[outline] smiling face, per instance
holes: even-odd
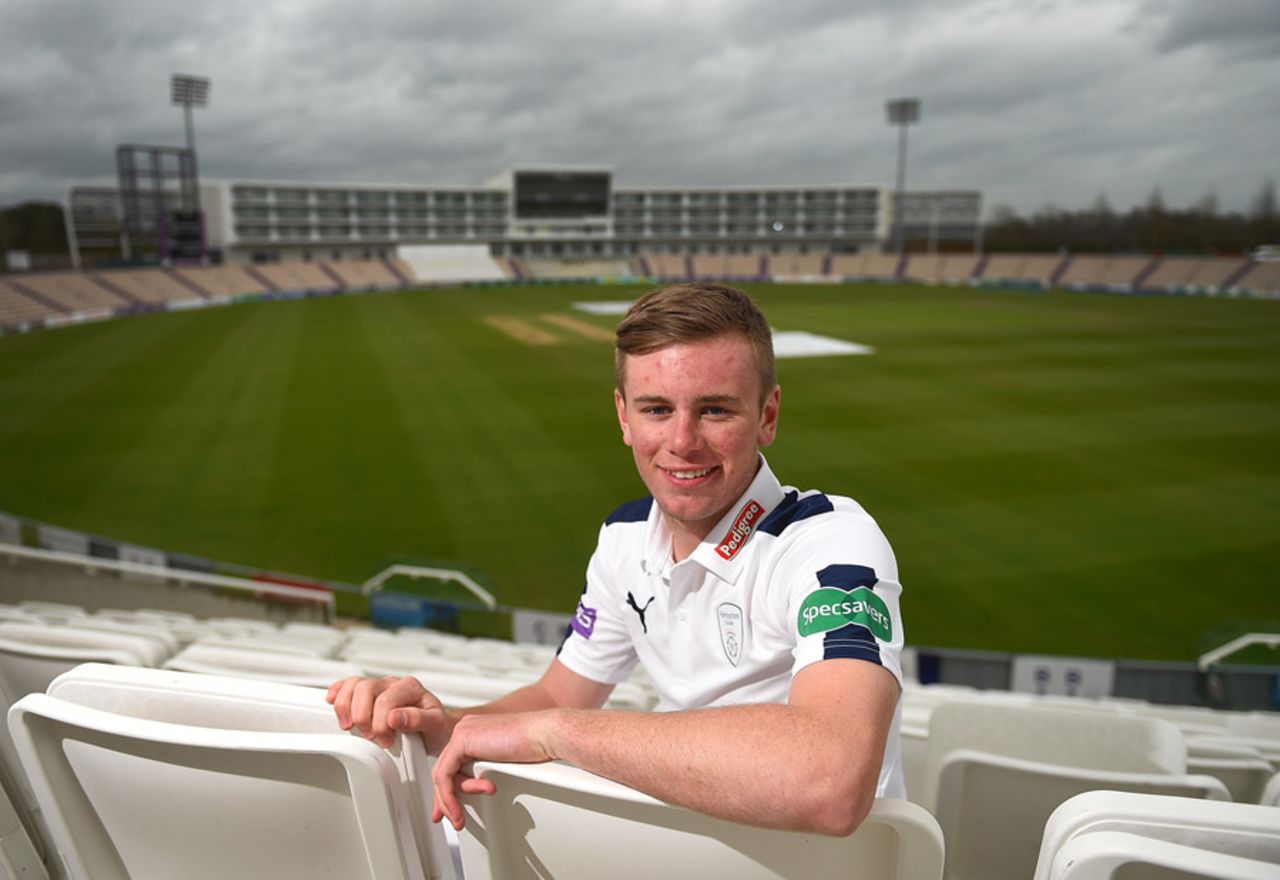
[[[758,449],[770,445],[776,434],[780,396],[776,385],[761,404],[758,373],[752,347],[743,334],[731,333],[699,341],[673,345],[647,354],[626,356],[622,392],[615,392],[615,401],[625,443],[631,447],[639,474],[659,506],[673,534],[675,560],[686,558],[753,480],[759,465]]]

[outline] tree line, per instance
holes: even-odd
[[[1081,253],[1154,253],[1200,255],[1247,253],[1262,245],[1280,244],[1280,221],[1274,181],[1268,180],[1260,189],[1248,212],[1221,212],[1215,195],[1203,197],[1196,205],[1184,209],[1168,208],[1159,187],[1153,191],[1147,202],[1124,213],[1115,212],[1104,193],[1091,207],[1074,212],[1049,206],[1025,218],[1006,206],[996,207],[984,231],[984,250],[1006,252],[1047,252],[1064,250]]]

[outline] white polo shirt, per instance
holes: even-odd
[[[780,486],[762,455],[760,469],[749,488],[688,558],[673,564],[670,531],[652,497],[622,505],[606,520],[588,567],[586,587],[558,659],[580,675],[606,684],[625,681],[638,661],[642,663],[659,695],[658,711],[755,703],[786,703],[793,677],[806,666],[826,659],[852,658],[880,664],[901,681],[900,655],[903,644],[897,564],[890,545],[871,516],[852,499]],[[899,738],[901,703],[899,699],[886,747],[876,796],[905,798]]]

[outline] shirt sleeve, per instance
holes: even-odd
[[[609,561],[617,556],[609,551],[608,525],[602,527],[596,549],[588,563],[586,583],[566,637],[558,652],[558,659],[576,673],[597,682],[616,685],[629,677],[638,660],[632,640],[623,622],[624,607],[619,599],[616,578],[611,576]]]
[[[902,684],[901,657],[904,638],[899,602],[901,592],[896,561],[886,538],[870,517],[836,514],[807,531],[786,554],[786,625],[794,637],[792,676],[813,663],[840,658],[861,660],[883,666]]]

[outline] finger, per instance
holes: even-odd
[[[362,679],[354,687],[351,699],[350,713],[352,726],[356,731],[367,738],[371,735],[372,726],[373,706],[375,700],[379,694],[386,686],[386,681],[382,679]]]
[[[419,682],[411,677],[403,677],[389,682],[373,702],[370,731],[380,744],[387,748],[393,743],[395,731],[389,720],[390,714],[403,708],[410,709],[416,708],[423,696],[424,692]]]
[[[393,730],[404,732],[422,732],[430,730],[444,721],[445,713],[443,709],[422,709],[411,707],[405,707],[392,710],[387,714],[387,726]]]
[[[463,814],[454,789],[455,776],[459,775],[460,763],[459,750],[446,748],[446,752],[441,755],[434,768],[432,774],[435,793],[435,811],[447,817],[456,830],[460,830],[463,824]]]
[[[332,704],[340,726],[344,731],[351,727],[351,716],[350,705],[353,689],[361,679],[357,677],[351,677],[335,683],[330,689],[333,694]]]
[[[496,793],[496,786],[491,780],[480,778],[468,777],[464,777],[460,779],[459,789],[463,794],[482,795],[490,796]]]

